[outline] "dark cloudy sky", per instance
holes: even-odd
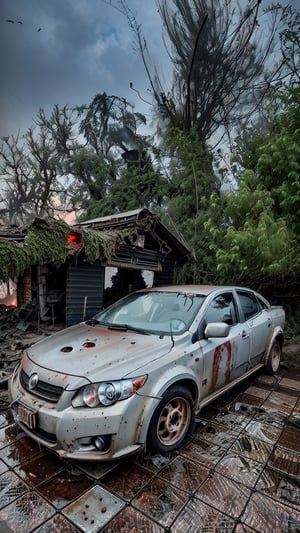
[[[25,131],[31,126],[40,107],[49,113],[55,104],[72,106],[89,103],[96,94],[103,92],[125,97],[135,105],[135,110],[145,113],[149,110],[129,87],[131,81],[147,100],[149,86],[140,56],[134,49],[134,36],[125,17],[103,0],[0,0],[0,137]],[[141,27],[160,73],[170,65],[165,53],[162,37],[162,26],[161,19],[157,11],[156,0],[126,0]],[[291,1],[296,9],[300,9],[300,0],[283,0],[282,4]],[[262,0],[262,6],[269,5],[270,0]],[[16,21],[11,24],[8,20]],[[120,0],[113,0],[116,4]]]
[[[0,76],[0,136],[14,134],[19,130],[23,132],[32,124],[38,110],[42,108],[49,112],[54,104],[71,106],[89,103],[95,94],[103,92],[125,97],[135,104],[135,110],[144,112],[139,99],[129,86],[130,82],[146,97],[148,84],[140,57],[134,48],[134,36],[128,26],[126,18],[102,0],[0,0]],[[141,25],[143,33],[155,57],[159,58],[163,46],[161,38],[162,31],[161,20],[158,14],[155,0],[126,0]]]

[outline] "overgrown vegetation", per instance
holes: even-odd
[[[111,256],[115,248],[118,243],[123,242],[130,234],[130,232],[126,230],[118,231],[108,231],[108,230],[99,232],[95,230],[83,228],[81,231],[83,239],[83,244],[85,256],[87,261],[92,263],[98,260],[102,260],[103,261]]]
[[[25,269],[33,265],[43,265],[51,263],[57,266],[64,264],[68,257],[70,252],[67,239],[72,229],[67,223],[62,220],[58,220],[46,221],[38,220],[29,226],[26,236],[23,242],[16,242],[4,240],[0,240],[0,279],[5,281],[11,278],[17,277],[23,273]],[[76,227],[76,232],[82,233],[82,248],[86,261],[93,262],[110,257],[115,248],[116,244],[123,241],[130,234],[126,230],[110,232],[98,232],[94,230],[83,228],[79,230]]]
[[[230,276],[237,282],[256,287],[270,297],[282,302],[286,308],[297,309],[300,296],[300,178],[300,88],[295,88],[274,96],[274,103],[280,103],[280,113],[274,114],[271,110],[265,131],[258,134],[249,133],[237,140],[236,160],[245,169],[241,172],[238,189],[222,197],[212,194],[210,202],[212,216],[205,226],[211,235],[211,247],[214,251],[217,262],[217,272],[220,279],[226,281]]]
[[[23,242],[17,242],[0,240],[0,279],[5,280],[10,278],[17,277],[24,272],[24,270],[32,265],[42,265],[48,263],[59,265],[65,262],[67,255],[67,248],[66,243],[70,228],[63,220],[54,221],[50,224],[42,221],[29,227],[28,232]]]
[[[299,344],[299,357],[300,355],[300,314],[299,310],[297,310],[292,313],[287,313],[286,319],[285,334],[285,340],[286,344],[293,343]]]

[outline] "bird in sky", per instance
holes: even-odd
[[[24,23],[20,20],[6,19],[6,22],[13,24],[16,23],[21,25]],[[40,32],[42,29],[40,26],[37,30],[37,32]]]
[[[14,24],[15,22],[19,24],[23,24],[23,22],[19,20],[16,21],[11,19],[6,19],[6,23],[7,22]]]

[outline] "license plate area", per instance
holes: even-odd
[[[28,427],[31,429],[35,429],[37,425],[37,412],[32,410],[26,406],[22,404],[19,403],[17,406],[17,416],[19,421],[23,423]]]

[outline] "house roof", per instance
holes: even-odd
[[[25,238],[27,233],[27,227],[25,228],[21,228],[13,226],[12,227],[0,226],[0,240],[8,240],[13,241],[20,242],[24,241]]]
[[[28,267],[37,264],[45,264],[50,263],[61,264],[65,262],[68,256],[73,255],[81,246],[73,248],[68,241],[68,237],[73,233],[81,233],[83,246],[88,261],[93,262],[99,259],[103,260],[114,261],[118,260],[116,249],[116,244],[126,236],[150,235],[159,243],[159,248],[163,255],[168,255],[170,252],[179,264],[183,264],[191,258],[191,250],[181,237],[173,234],[159,219],[157,215],[145,208],[85,221],[71,226],[61,220],[47,220],[36,218],[29,226],[19,227],[8,227],[0,226],[0,279],[5,280],[19,275]],[[113,254],[117,256],[112,258]]]
[[[176,231],[177,235],[171,232],[161,221],[158,216],[146,208],[142,208],[120,213],[116,213],[112,215],[88,220],[82,222],[76,225],[77,228],[83,227],[100,231],[103,230],[111,230],[118,229],[118,230],[131,227],[141,231],[155,232],[159,238],[163,239],[181,259],[191,255],[191,250],[189,246],[184,240],[182,236]]]

